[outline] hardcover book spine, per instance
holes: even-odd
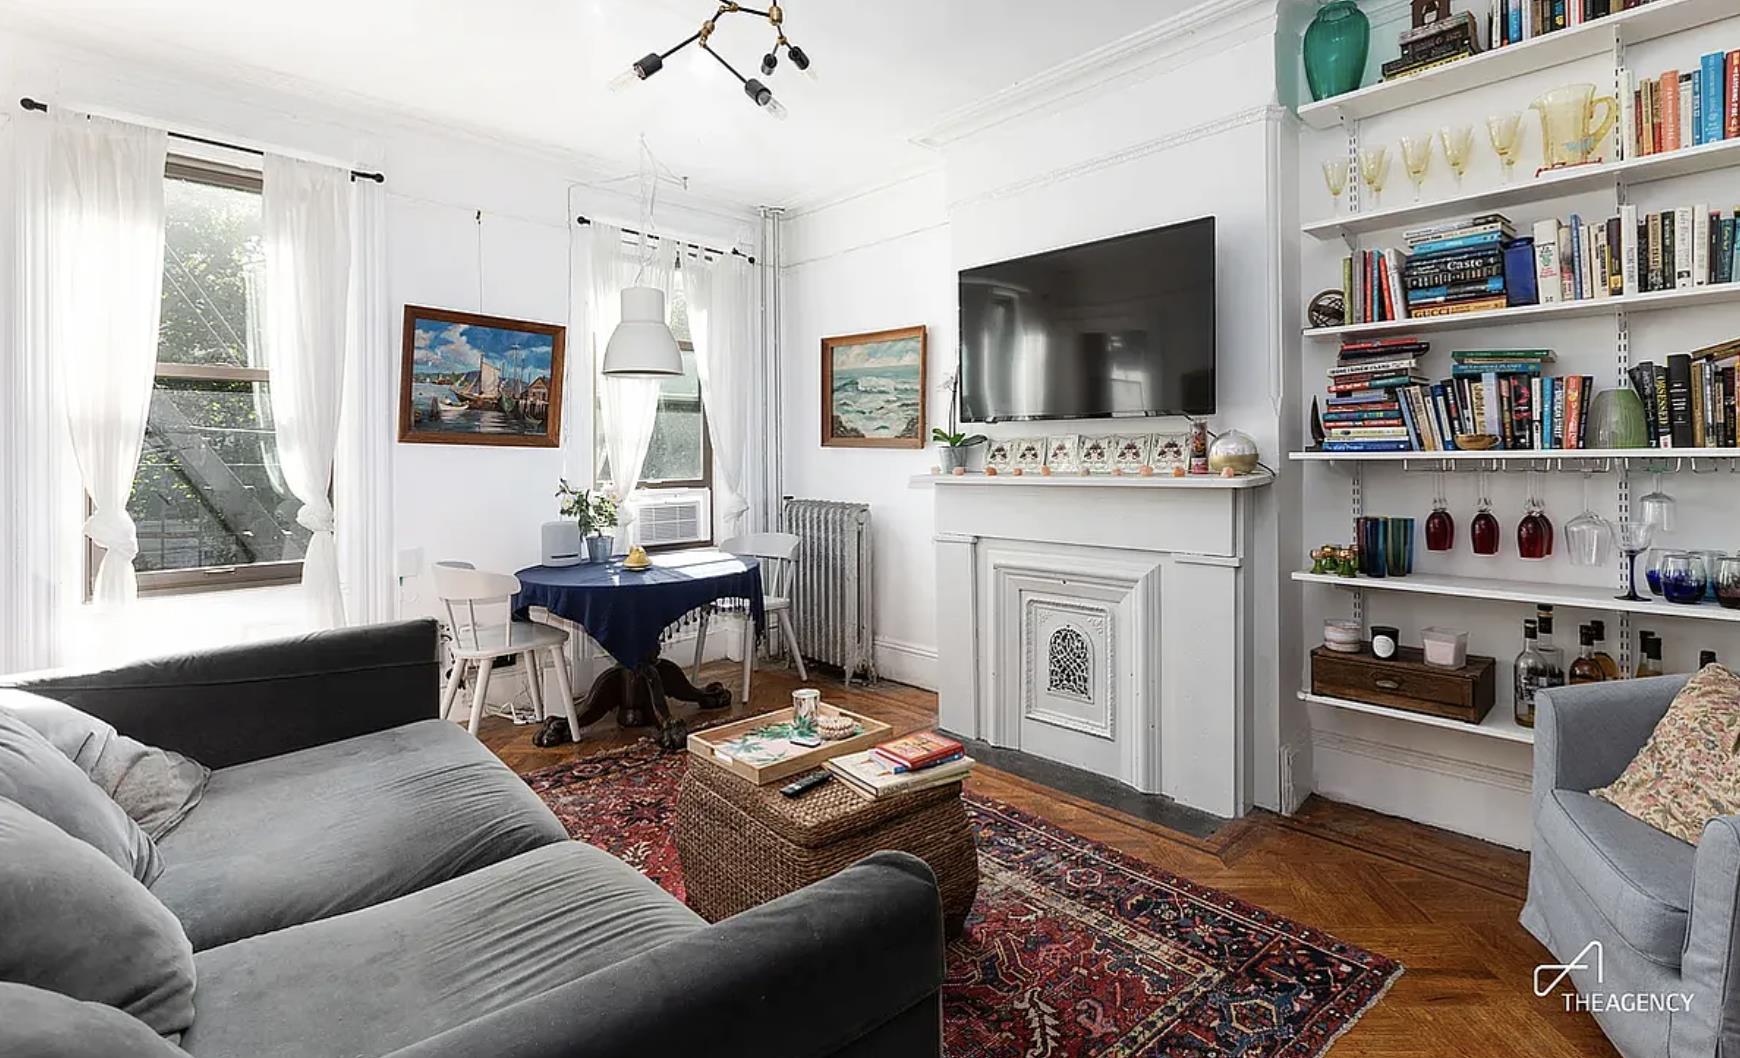
[[[1543,432],[1543,379],[1537,376],[1530,379],[1530,407],[1531,411],[1530,428],[1533,449],[1543,449],[1547,447],[1547,440]]]
[[[1661,78],[1660,106],[1662,117],[1662,125],[1660,149],[1666,151],[1677,150],[1681,146],[1680,133],[1680,74],[1676,69],[1664,72]]]
[[[1699,98],[1701,142],[1712,143],[1724,139],[1726,89],[1724,73],[1725,55],[1719,52],[1702,55],[1700,62],[1700,85]]]
[[[1740,138],[1740,50],[1729,51],[1726,58],[1725,121],[1725,138]]]
[[[1665,366],[1650,364],[1650,375],[1653,388],[1657,427],[1658,447],[1672,447],[1674,443],[1671,409],[1671,401],[1668,371]]]
[[[1569,290],[1566,300],[1582,300],[1588,297],[1584,264],[1585,240],[1585,228],[1578,214],[1572,213],[1569,218],[1570,256],[1569,260],[1571,276]]]
[[[1667,383],[1668,405],[1673,447],[1692,447],[1691,362],[1687,354],[1672,354],[1667,359],[1668,374]]]
[[[1558,303],[1561,299],[1562,286],[1560,282],[1558,250],[1559,240],[1559,221],[1554,217],[1536,223],[1534,227],[1534,240],[1536,263],[1536,284],[1539,301],[1543,304]]]
[[[1692,211],[1690,207],[1679,207],[1673,213],[1674,281],[1671,285],[1674,289],[1690,288],[1693,284],[1693,260],[1694,248]]]
[[[1709,210],[1706,204],[1698,204],[1691,209],[1691,246],[1692,260],[1691,265],[1692,285],[1696,287],[1708,285],[1709,279],[1710,253],[1710,239]]]
[[[1619,232],[1622,245],[1621,275],[1622,293],[1632,295],[1639,293],[1639,249],[1637,236],[1638,222],[1637,206],[1629,204],[1620,207]]]

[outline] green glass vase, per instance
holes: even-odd
[[[1304,34],[1303,57],[1308,85],[1315,101],[1357,90],[1363,77],[1370,43],[1370,22],[1353,0],[1330,0],[1321,6]]]
[[[1600,449],[1644,448],[1649,446],[1646,410],[1639,394],[1631,387],[1617,387],[1600,391],[1593,399],[1590,415],[1589,447]]]

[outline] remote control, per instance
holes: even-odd
[[[790,798],[796,798],[808,791],[829,781],[832,777],[831,773],[822,770],[796,780],[780,789],[781,794]]]

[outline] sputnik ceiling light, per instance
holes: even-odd
[[[761,17],[768,22],[776,34],[775,43],[761,60],[760,71],[763,77],[771,76],[779,64],[779,53],[783,48],[791,64],[804,73],[810,69],[811,61],[803,49],[787,40],[783,28],[783,10],[776,1],[765,10],[758,10],[733,2],[722,2],[711,17],[704,21],[696,32],[666,51],[649,53],[610,82],[611,90],[621,90],[651,77],[662,69],[667,58],[694,42],[716,60],[740,82],[746,95],[773,117],[784,119],[787,112],[768,87],[759,79],[745,77],[711,46],[710,40],[720,18],[728,14],[739,13]]]

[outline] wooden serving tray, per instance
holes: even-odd
[[[779,759],[762,759],[762,754],[735,752],[728,748],[730,744],[765,726],[790,722],[794,712],[790,707],[689,734],[687,744],[690,753],[757,785],[767,785],[819,767],[826,759],[871,748],[893,738],[893,727],[879,720],[823,703],[818,710],[821,714],[844,716],[857,722],[863,729],[859,735],[836,741],[826,741],[814,748],[793,747],[782,739],[768,740],[769,756],[777,755]]]

